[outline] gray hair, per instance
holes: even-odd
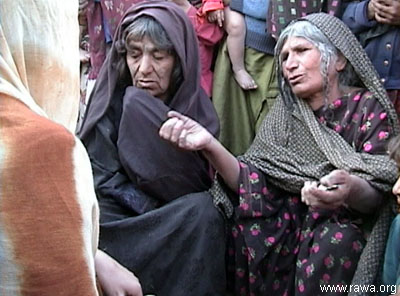
[[[169,89],[171,94],[174,94],[179,87],[183,79],[182,75],[182,70],[180,60],[176,52],[173,44],[167,34],[167,33],[160,23],[152,17],[148,16],[142,16],[137,18],[125,28],[123,30],[121,39],[116,42],[116,47],[119,58],[117,65],[117,68],[120,74],[121,79],[130,79],[129,72],[126,62],[126,56],[127,52],[130,48],[129,47],[130,40],[139,41],[143,40],[144,37],[147,37],[153,42],[157,49],[165,51],[174,56],[175,60],[174,67],[172,71]]]
[[[325,106],[327,105],[327,99],[329,92],[328,70],[331,63],[335,63],[341,54],[340,52],[332,43],[321,31],[321,30],[311,23],[307,21],[295,21],[287,26],[280,35],[275,48],[275,57],[277,61],[277,71],[280,90],[285,102],[291,104],[295,102],[295,97],[287,81],[283,78],[282,63],[280,53],[286,41],[290,37],[300,37],[305,39],[314,45],[319,51],[321,55],[321,72],[323,79],[323,87]],[[358,78],[351,64],[347,62],[343,71],[339,72],[339,87],[343,89],[348,86],[355,86],[358,82]]]

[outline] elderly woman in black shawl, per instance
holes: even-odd
[[[170,119],[160,128],[160,136],[185,149],[202,152],[217,169],[220,179],[232,192],[231,198],[235,203],[229,253],[234,295],[324,295],[329,283],[334,289],[351,283],[369,232],[368,225],[374,218],[396,178],[396,167],[386,154],[386,145],[390,137],[399,131],[396,114],[382,87],[372,66],[358,42],[347,27],[338,19],[327,14],[320,13],[310,15],[291,24],[281,34],[276,47],[276,55],[281,95],[267,117],[254,142],[245,155],[236,159],[205,129],[193,120],[174,111],[169,113]],[[384,249],[372,256],[363,258],[376,267],[374,271],[366,269],[360,272],[370,277],[372,284],[378,268],[376,264]],[[211,191],[217,203],[224,201],[225,196],[220,184],[216,182]],[[385,240],[385,231],[378,237],[373,230],[370,237],[373,243]],[[233,212],[229,205],[225,203],[228,216]]]
[[[217,117],[211,102],[200,86],[200,71],[196,36],[192,26],[184,12],[173,3],[165,1],[147,1],[128,9],[117,30],[114,43],[99,76],[79,135],[87,149],[93,166],[95,187],[100,207],[100,248],[115,258],[138,276],[144,292],[159,295],[224,295],[225,283],[225,237],[223,217],[214,205],[211,195],[199,194],[211,186],[211,170],[208,162],[201,153],[178,149],[158,136],[158,130],[167,117],[167,111],[176,110],[202,123],[210,134],[217,135],[219,127]]]

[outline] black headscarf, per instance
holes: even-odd
[[[142,16],[148,16],[152,17],[162,25],[171,41],[180,60],[183,74],[183,81],[172,99],[170,100],[169,107],[197,120],[215,135],[219,130],[219,125],[216,113],[212,104],[205,93],[200,86],[200,68],[197,38],[192,25],[182,9],[170,2],[154,0],[156,1],[146,1],[133,6],[127,11],[117,29],[114,39],[114,43],[99,75],[89,103],[83,124],[78,134],[84,140],[102,116],[106,113],[117,87],[118,73],[115,62],[118,58],[118,54],[115,47],[115,42],[121,39],[124,29],[136,19]]]
[[[112,196],[139,213],[144,203],[132,206],[132,202],[137,203],[141,198],[132,195],[132,191],[139,192],[143,191],[146,195],[165,202],[182,195],[207,189],[210,184],[208,164],[200,153],[180,150],[158,137],[158,130],[167,117],[167,111],[174,109],[200,122],[214,135],[218,135],[219,125],[217,115],[210,100],[200,86],[200,70],[197,39],[192,25],[182,9],[170,1],[145,1],[132,7],[128,10],[118,26],[111,50],[101,70],[91,97],[81,129],[78,134],[86,146],[93,165],[97,194],[101,196]],[[123,36],[124,29],[140,16],[150,16],[162,25],[173,45],[182,69],[182,82],[173,95],[164,102],[145,91],[132,86],[120,84],[117,62],[120,58],[117,51],[116,44]]]

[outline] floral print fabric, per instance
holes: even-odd
[[[387,120],[387,115],[382,107],[373,97],[368,91],[363,92],[356,92],[345,96],[336,100],[328,106],[327,110],[317,110],[316,115],[320,122],[333,129],[340,134],[353,146],[356,151],[377,154],[386,154],[387,143],[390,133],[390,128]]]
[[[270,32],[273,37],[277,39],[283,28],[287,25],[293,20],[307,15],[313,13],[321,12],[325,12],[331,15],[336,15],[340,12],[341,4],[341,0],[302,0],[298,1],[294,0],[274,0],[270,2],[268,11],[267,22],[267,31]]]
[[[234,290],[236,295],[316,295],[323,294],[318,285],[323,284],[341,285],[349,284],[352,278],[365,242],[365,235],[361,229],[362,217],[349,209],[342,207],[334,211],[307,208],[301,201],[299,193],[295,194],[279,189],[268,182],[268,177],[252,165],[240,163],[239,204],[235,210],[235,222],[232,229],[228,251],[230,289]],[[336,131],[359,152],[378,154],[384,153],[390,133],[387,117],[380,104],[366,91],[355,91],[316,111],[315,115],[320,122]]]
[[[105,30],[112,36],[114,36],[116,29],[124,14],[130,7],[142,1],[143,0],[100,0],[96,1],[89,1],[87,12],[88,27],[90,42],[91,64],[92,68],[89,74],[89,79],[96,79],[99,73],[101,67],[106,57],[106,45],[107,41],[105,35],[106,35]],[[106,24],[107,28],[104,28]]]

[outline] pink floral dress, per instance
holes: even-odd
[[[344,207],[333,211],[323,210],[312,210],[302,203],[300,195],[287,192],[268,183],[268,176],[250,164],[240,163],[241,170],[240,174],[239,203],[235,210],[235,216],[228,249],[228,276],[229,288],[237,295],[324,295],[319,286],[323,284],[341,285],[350,284],[365,241],[365,234],[362,215]],[[386,113],[368,91],[355,91],[335,101],[327,107],[314,112],[319,121],[338,132],[356,151],[375,154],[384,154],[390,134]]]

